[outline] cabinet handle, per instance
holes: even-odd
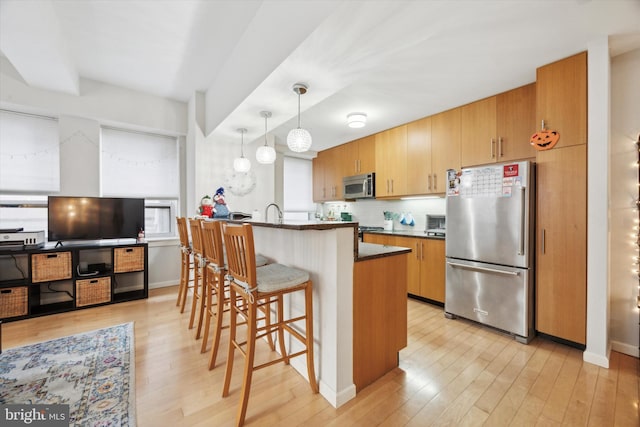
[[[495,158],[494,151],[495,138],[491,138],[490,143],[490,157],[491,159]]]
[[[421,260],[425,261],[423,260],[425,259],[424,257],[424,243],[422,242],[420,243],[421,251]]]
[[[432,189],[432,176],[430,173],[428,176],[428,190],[431,191]]]
[[[436,191],[437,189],[437,176],[434,172],[433,177],[433,190]]]
[[[386,192],[388,195],[389,191],[389,179],[387,179],[386,182]]]
[[[58,254],[49,254],[48,253],[47,258],[57,258],[58,256]]]
[[[545,229],[542,229],[541,234],[541,253],[544,254],[545,254]]]
[[[420,250],[420,243],[418,242],[416,242],[416,259],[419,261],[421,259]]]
[[[391,193],[395,192],[394,191],[393,186],[394,182],[392,178],[390,181],[391,181]]]
[[[542,119],[541,124],[541,130],[545,130],[545,121],[546,120]]]
[[[503,144],[502,146],[503,139],[504,138],[500,137],[498,139],[498,149],[499,157],[503,157],[504,156],[503,151]]]

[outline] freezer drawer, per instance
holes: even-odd
[[[446,280],[445,313],[473,320],[514,334],[519,342],[529,342],[533,337],[534,332],[533,321],[533,279],[532,271],[528,269],[515,268],[463,260],[447,258],[446,267]]]

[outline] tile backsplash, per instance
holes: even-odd
[[[370,226],[384,226],[384,212],[389,211],[399,215],[409,213],[413,216],[415,223],[413,227],[406,225],[402,225],[398,220],[394,220],[394,229],[399,230],[422,230],[426,228],[426,214],[437,215],[445,215],[446,205],[446,198],[440,198],[415,199],[407,200],[359,200],[355,202],[328,202],[318,205],[317,212],[323,216],[328,216],[330,211],[339,218],[340,212],[346,211],[351,213],[353,221],[358,221],[361,225]]]

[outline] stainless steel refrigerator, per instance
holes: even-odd
[[[520,342],[527,343],[534,337],[534,259],[535,195],[535,164],[525,161],[466,168],[458,171],[449,171],[446,207],[447,230],[446,237],[446,280],[445,315],[450,318],[458,316],[476,321],[505,331],[513,335]]]

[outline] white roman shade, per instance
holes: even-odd
[[[312,164],[311,160],[285,156],[283,166],[283,193],[284,203],[283,210],[290,212],[308,212],[315,211],[315,205],[313,201],[312,170]]]
[[[158,198],[179,198],[179,179],[178,142],[176,137],[172,137],[103,127],[101,130],[102,164],[102,195],[116,197],[141,197],[149,199]]]
[[[60,190],[60,145],[58,123],[56,119],[40,116],[0,110],[0,191],[31,193],[35,192],[44,193],[56,192]]]

